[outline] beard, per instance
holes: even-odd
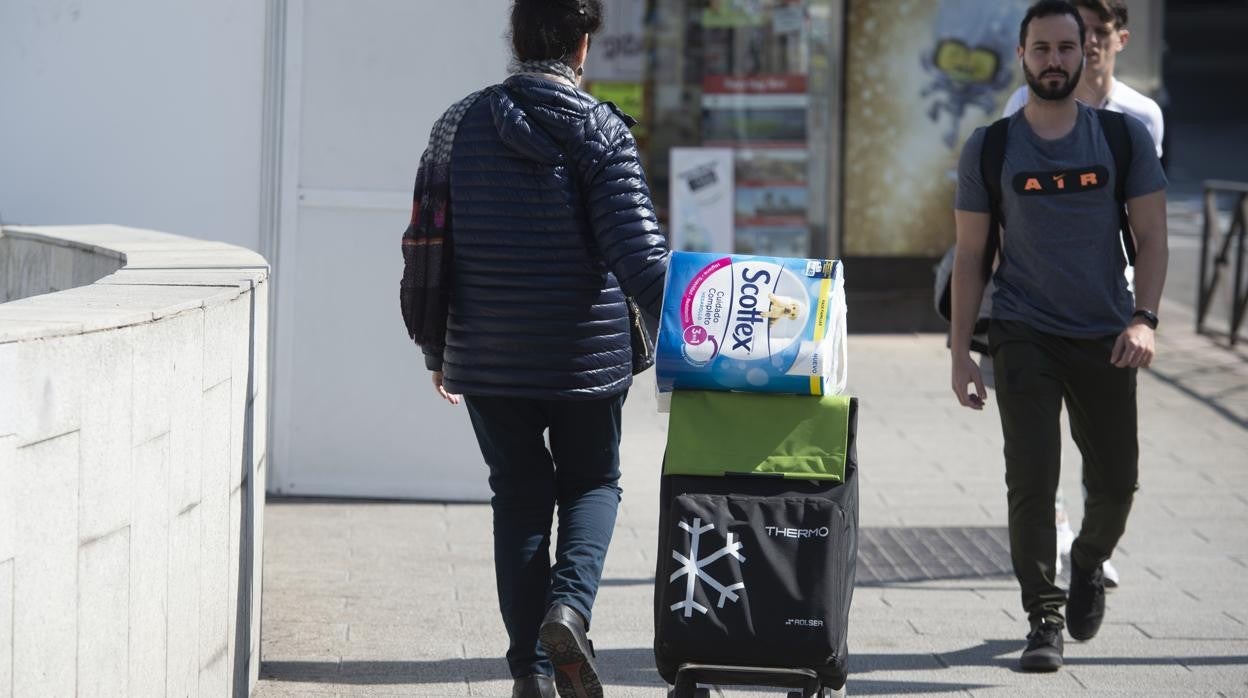
[[[1082,60],[1072,76],[1062,69],[1048,69],[1038,77],[1031,72],[1024,61],[1022,66],[1026,81],[1032,93],[1041,99],[1052,101],[1060,101],[1069,97],[1077,86],[1082,74],[1084,64]],[[1066,77],[1065,83],[1053,88],[1048,87],[1043,81],[1047,76],[1056,74]]]

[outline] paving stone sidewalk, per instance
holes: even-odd
[[[1062,695],[1070,693],[1150,695],[1248,695],[1248,408],[1248,360],[1192,333],[1192,322],[1172,306],[1160,337],[1160,360],[1140,377],[1141,484],[1129,528],[1115,559],[1123,584],[1110,594],[1107,620],[1097,639],[1066,644],[1067,667],[1053,675],[1026,675],[1015,670],[1026,627],[1006,550],[1006,512],[999,426],[993,405],[980,414],[958,407],[948,387],[947,351],[940,335],[851,337],[851,389],[860,398],[861,566],[851,617],[851,695]],[[508,696],[504,633],[496,611],[488,506],[459,504],[277,501],[267,506],[260,696],[333,695]],[[666,427],[649,388],[638,386],[627,404],[624,497],[592,631],[609,696],[663,696],[665,688],[653,668],[651,608],[656,535],[658,466]],[[1077,467],[1066,467],[1062,484],[1076,519],[1081,514]],[[1080,462],[1067,438],[1065,463]],[[730,688],[728,696],[762,695]]]

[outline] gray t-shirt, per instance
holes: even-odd
[[[1023,321],[1038,330],[1055,335],[1082,338],[1119,334],[1129,321],[1135,305],[1124,277],[1126,262],[1120,238],[1112,154],[1094,110],[1080,103],[1075,129],[1058,140],[1045,140],[1036,135],[1020,111],[1010,117],[1001,184],[1003,225],[1001,262],[994,276],[993,319]],[[1167,182],[1145,125],[1133,117],[1126,118],[1132,145],[1132,158],[1125,191],[1127,200],[1164,189]],[[956,208],[964,211],[989,213],[989,197],[981,176],[980,160],[986,129],[980,128],[967,140],[959,160]]]

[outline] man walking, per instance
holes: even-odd
[[[1110,557],[1125,527],[1137,482],[1136,370],[1150,365],[1154,352],[1154,333],[1167,263],[1164,176],[1148,131],[1139,120],[1105,121],[1125,128],[1132,148],[1121,189],[1136,244],[1135,298],[1127,289],[1117,194],[1119,169],[1102,124],[1104,115],[1074,99],[1084,65],[1085,26],[1077,9],[1063,0],[1040,0],[1029,9],[1021,24],[1018,52],[1030,94],[1025,108],[1008,119],[999,180],[985,182],[981,159],[988,130],[979,128],[968,141],[960,158],[956,208],[957,246],[952,285],[952,387],[961,405],[981,410],[987,397],[983,379],[970,351],[971,334],[985,283],[985,259],[994,220],[1001,224],[1000,260],[992,276],[996,286],[989,335],[1004,442],[1012,562],[1031,627],[1020,663],[1025,671],[1052,671],[1062,666],[1063,627],[1078,641],[1095,636],[1105,612],[1102,562]],[[1087,498],[1083,528],[1073,544],[1070,597],[1055,583],[1056,540],[1053,505],[1060,474],[1060,413],[1064,403],[1069,412],[1072,435],[1083,456]]]
[[[1163,155],[1164,122],[1161,109],[1156,102],[1115,78],[1116,60],[1129,41],[1128,9],[1124,0],[1072,0],[1085,25],[1085,68],[1073,94],[1077,100],[1090,106],[1126,114],[1143,122],[1153,141],[1158,157]],[[1060,490],[1055,505],[1057,533],[1057,573],[1061,574],[1063,558],[1069,559],[1074,538]],[[1013,93],[1004,108],[1002,116],[1007,117],[1022,109],[1028,100],[1030,88],[1024,84]],[[1118,572],[1107,559],[1102,567],[1107,586],[1116,586],[1119,581]]]

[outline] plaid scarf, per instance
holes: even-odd
[[[451,153],[458,127],[465,113],[489,88],[473,93],[451,107],[435,122],[428,145],[420,160],[414,190],[412,216],[401,241],[405,267],[400,290],[401,311],[410,337],[428,353],[439,357],[444,348],[451,282],[452,226],[450,200],[450,171]],[[515,62],[509,67],[513,73],[555,76],[575,86],[576,76],[572,68],[560,61]]]

